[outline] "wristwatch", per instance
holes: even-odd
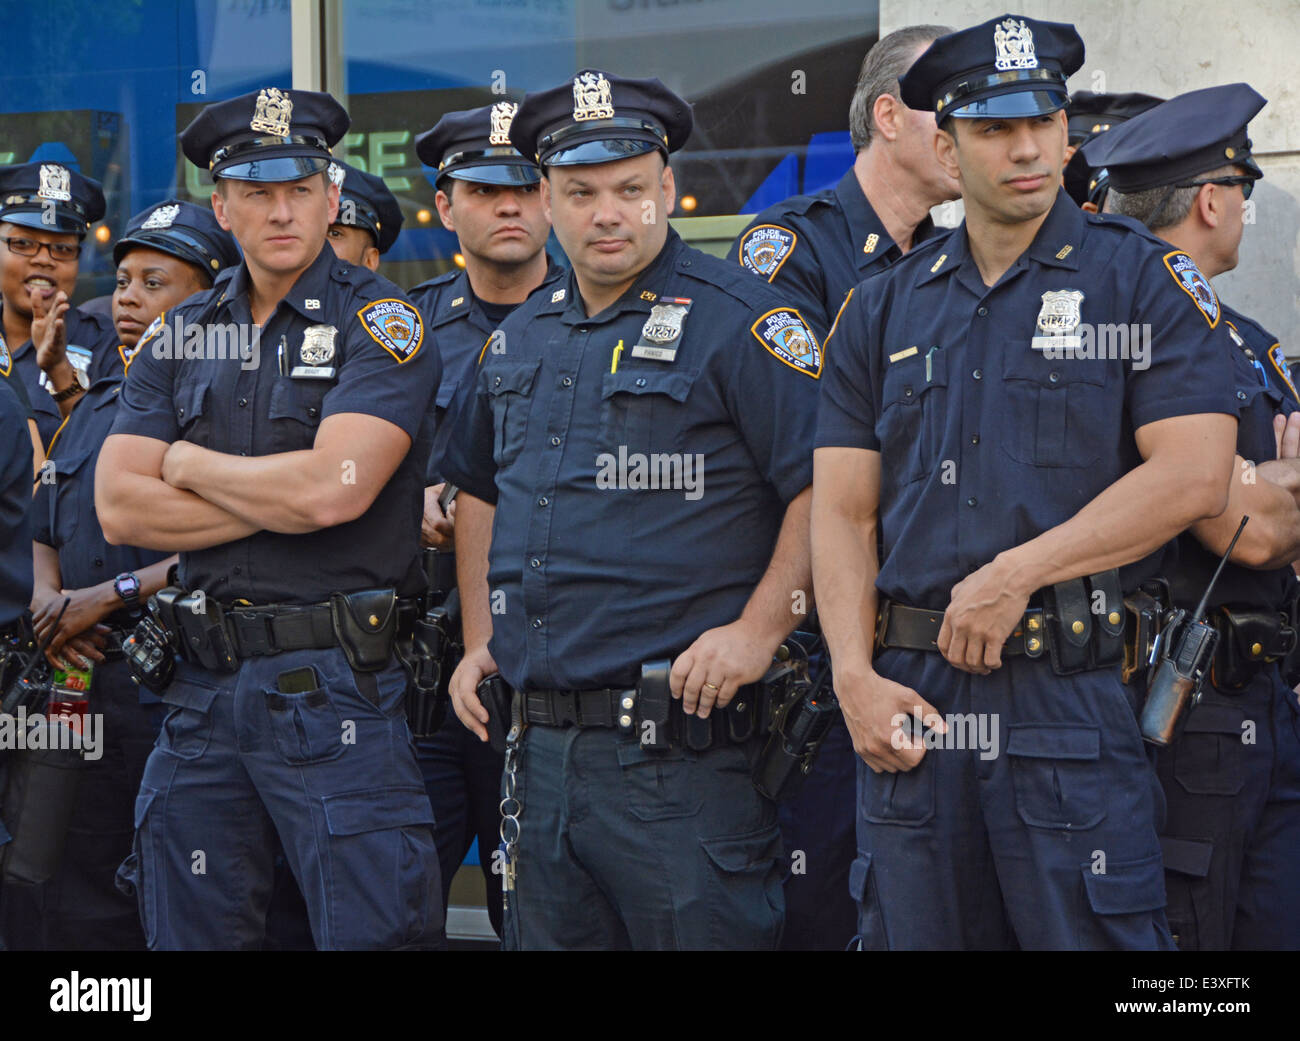
[[[55,391],[52,380],[46,379],[45,386],[54,401],[59,402],[66,400],[77,394],[87,390],[89,386],[89,381],[85,372],[76,366],[72,366],[75,378],[73,383],[61,391]]]
[[[136,575],[131,572],[126,572],[119,575],[114,579],[113,588],[117,595],[124,603],[128,610],[134,612],[138,611],[140,603],[139,593],[140,589],[140,584]]]

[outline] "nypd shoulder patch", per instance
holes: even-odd
[[[739,245],[739,262],[745,269],[766,279],[772,281],[797,244],[797,235],[787,228],[768,224],[755,226],[744,235]]]
[[[1216,328],[1222,313],[1215,293],[1208,279],[1202,274],[1191,256],[1182,251],[1172,251],[1164,256],[1163,262],[1180,287],[1190,296],[1209,324],[1211,328]]]
[[[393,299],[381,299],[368,304],[356,313],[371,338],[392,355],[400,365],[418,353],[423,338],[423,324],[419,313],[404,301]]]
[[[0,336],[0,375],[7,377],[11,374],[12,368],[12,356],[2,336]]]
[[[765,313],[751,327],[752,333],[765,349],[785,364],[815,379],[819,379],[823,363],[823,354],[814,334],[797,310],[790,308],[779,308]]]

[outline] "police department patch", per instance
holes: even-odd
[[[423,334],[422,321],[418,313],[409,305],[399,300],[383,299],[371,303],[357,312],[366,330],[377,343],[386,350],[401,364],[415,355],[421,346]]]
[[[1180,286],[1193,300],[1197,307],[1205,317],[1211,328],[1216,328],[1220,317],[1220,307],[1215,293],[1209,281],[1199,270],[1195,262],[1186,252],[1175,251],[1165,255],[1163,261]]]
[[[788,229],[773,225],[758,225],[745,234],[740,243],[739,256],[741,265],[748,270],[765,278],[771,282],[797,243],[797,235]]]
[[[790,308],[781,308],[765,313],[750,329],[766,350],[791,367],[816,379],[820,377],[823,361],[822,352],[813,333],[797,310]]]
[[[1300,392],[1292,381],[1286,356],[1279,342],[1274,344],[1269,348],[1268,357],[1279,377],[1290,390],[1296,403],[1300,403]]]
[[[12,356],[2,336],[0,336],[0,375],[8,377],[12,370]]]

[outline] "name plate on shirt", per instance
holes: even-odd
[[[298,365],[293,367],[289,375],[295,379],[307,379],[330,380],[336,378],[336,369],[332,367]]]
[[[1069,351],[1078,350],[1081,346],[1081,338],[1077,336],[1034,336],[1031,341],[1031,349],[1050,355],[1059,355]]]
[[[674,362],[677,352],[676,348],[657,347],[641,344],[634,346],[631,352],[632,357],[665,362]]]

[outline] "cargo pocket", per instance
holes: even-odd
[[[441,899],[439,862],[433,836],[434,818],[428,798],[422,787],[392,787],[323,796],[322,801],[329,837],[328,862],[329,944],[334,949],[390,949],[436,937],[440,927]]]
[[[624,805],[635,818],[646,822],[693,816],[700,811],[704,799],[698,789],[698,771],[695,765],[696,753],[676,745],[665,752],[646,751],[635,739],[619,739],[617,750],[623,784]]]
[[[151,831],[150,809],[158,794],[156,789],[142,787],[136,798],[133,817],[135,830],[132,851],[118,868],[115,877],[116,889],[127,895],[135,895],[147,947],[154,950],[157,939],[157,924],[156,907],[158,898],[156,880],[158,872],[157,858],[161,855],[157,839]]]
[[[860,852],[849,869],[849,892],[858,909],[859,950],[888,950],[888,942],[884,927],[874,878],[872,874],[872,854]]]
[[[884,375],[881,413],[877,426],[880,441],[891,446],[890,462],[884,469],[882,479],[899,487],[922,478],[939,466],[945,421],[948,377],[948,359],[945,350],[936,349],[927,356],[923,353],[889,364]]]
[[[602,379],[601,417],[598,446],[602,451],[615,452],[624,446],[628,454],[672,453],[681,450],[682,412],[696,376],[694,372],[633,369],[604,375]]]
[[[1007,753],[1010,757],[1018,814],[1029,826],[1057,829],[1089,829],[1099,823],[1106,816],[1101,777],[1096,764],[1100,757],[1100,735],[1098,728],[1044,724],[1009,727]]]
[[[270,722],[271,733],[277,750],[286,765],[298,765],[325,762],[338,758],[344,752],[342,722],[338,709],[326,688],[322,687],[307,692],[283,693],[274,689],[263,689]]]
[[[1209,878],[1214,848],[1211,840],[1162,837],[1161,842],[1167,897],[1166,908],[1170,930],[1180,950],[1222,950],[1227,948],[1227,939],[1215,918],[1214,911],[1217,902],[1213,898]]]
[[[222,692],[219,688],[188,678],[182,678],[179,674],[161,694],[162,703],[172,707],[163,720],[157,746],[159,750],[184,760],[197,760],[206,752],[213,730],[212,707],[215,698]]]
[[[722,950],[775,950],[779,945],[784,922],[785,905],[782,885],[784,852],[779,828],[774,824],[755,831],[735,836],[701,840],[701,845],[713,868],[710,879],[711,947]]]
[[[516,458],[524,446],[531,398],[541,359],[510,363],[498,362],[482,374],[493,414],[494,430],[494,444],[493,457],[498,467],[506,467]]]
[[[1157,853],[1143,860],[1125,863],[1108,863],[1106,873],[1094,873],[1091,865],[1083,865],[1081,869],[1088,902],[1108,945],[1115,949],[1158,949],[1160,934],[1151,916],[1165,907],[1166,898],[1162,857]]]
[[[1121,417],[1108,412],[1108,401],[1119,399],[1106,393],[1107,362],[1082,358],[1048,359],[1039,352],[1011,350],[1004,353],[1003,377],[1007,404],[1002,414],[1002,449],[1011,459],[1024,464],[1042,467],[1086,468],[1095,464],[1105,450],[1109,459],[1117,451]]]
[[[935,773],[936,765],[935,752],[930,750],[912,770],[877,774],[867,769],[858,769],[858,799],[865,819],[873,823],[918,827],[930,821],[935,816],[936,804]]]
[[[1244,788],[1244,746],[1242,741],[1245,712],[1232,706],[1206,703],[1198,706],[1188,714],[1182,733],[1175,742],[1172,751],[1174,776],[1179,785],[1189,794],[1235,796]]]

